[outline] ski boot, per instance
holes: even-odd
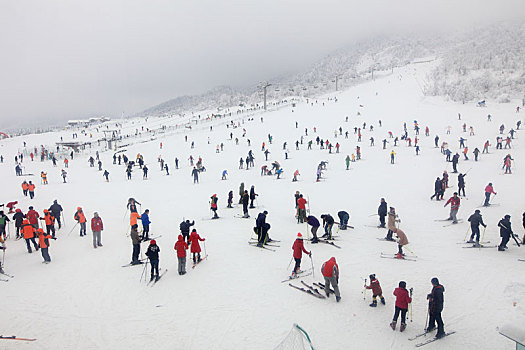
[[[406,328],[406,323],[401,323],[400,330],[400,332],[403,332]]]
[[[381,303],[384,305],[386,305],[384,297],[381,297]]]
[[[403,259],[404,258],[403,255],[404,254],[398,253],[395,255],[395,258],[399,259]]]
[[[390,323],[390,327],[395,331],[397,323],[397,321],[393,321]]]
[[[311,241],[312,244],[315,244],[319,242],[319,239],[317,238],[313,238]]]
[[[474,243],[476,242],[472,239],[470,239],[465,243]]]
[[[433,332],[431,331],[435,330],[435,326],[430,326],[424,330],[427,332],[427,333],[429,332]]]
[[[437,339],[439,339],[445,336],[446,334],[446,333],[442,331],[440,332],[438,331],[435,337]]]
[[[340,296],[336,296],[336,302],[340,302],[341,298]]]
[[[151,275],[150,282],[154,280],[155,276],[156,275]]]
[[[377,300],[373,300],[373,302],[368,306],[373,307],[377,307]]]

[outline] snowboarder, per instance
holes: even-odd
[[[368,306],[373,307],[377,307],[377,297],[379,297],[381,301],[382,304],[385,305],[385,300],[382,294],[382,290],[379,282],[374,273],[369,276],[370,280],[370,285],[366,286],[366,282],[364,286],[367,289],[371,289],[373,293],[373,298],[372,303]]]
[[[501,243],[498,247],[498,251],[503,251],[507,248],[507,244],[511,236],[513,236],[513,233],[510,220],[511,216],[507,214],[498,223],[498,227],[500,228],[500,237],[502,237]]]
[[[457,215],[460,205],[460,199],[457,192],[454,192],[453,196],[449,198],[449,200],[445,203],[444,207],[445,207],[449,204],[451,204],[450,214],[448,219],[446,220],[452,220],[453,222],[451,223],[456,224],[457,224]]]
[[[186,274],[186,251],[188,248],[188,246],[184,240],[183,236],[179,234],[178,239],[178,240],[175,244],[174,248],[177,252],[178,264],[178,271],[179,275],[183,275]]]
[[[436,338],[441,338],[446,335],[444,328],[444,324],[441,315],[443,309],[444,303],[444,294],[445,289],[439,282],[438,278],[434,276],[431,281],[433,287],[431,293],[427,295],[427,300],[429,300],[429,325],[426,331],[429,332],[435,329],[437,324],[438,332],[437,330]]]
[[[200,256],[201,250],[199,242],[200,241],[205,241],[205,238],[201,238],[197,232],[196,229],[193,229],[190,235],[190,247],[191,247],[190,251],[191,251],[194,264],[195,264],[201,261],[201,254]]]
[[[291,276],[294,278],[296,274],[303,272],[300,270],[301,261],[303,252],[311,257],[311,252],[308,252],[304,247],[302,234],[299,232],[297,235],[297,237],[292,246],[293,253],[293,257],[295,261],[295,263]]]
[[[336,297],[336,302],[339,302],[341,299],[339,288],[338,289],[339,269],[335,257],[332,257],[322,265],[321,270],[324,278],[325,286],[325,293],[328,298],[330,294],[330,285],[333,289]],[[311,258],[311,252],[310,255]]]
[[[398,318],[399,314],[401,314],[401,321],[400,332],[404,331],[406,327],[406,314],[408,310],[408,304],[410,304],[412,300],[410,296],[409,297],[409,292],[406,288],[406,281],[400,281],[397,288],[394,290],[393,295],[396,296],[395,311],[392,323],[390,324],[391,328],[395,331]]]
[[[156,243],[156,240],[152,239],[145,254],[148,258],[151,265],[151,274],[150,281],[152,281],[159,278],[159,257],[160,249]]]

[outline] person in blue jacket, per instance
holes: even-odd
[[[142,236],[144,241],[149,240],[149,226],[151,222],[150,223],[149,216],[149,209],[146,209],[144,213],[141,215],[141,219],[143,228]]]

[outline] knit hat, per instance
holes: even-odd
[[[156,241],[157,240],[153,239],[150,241],[150,245],[156,245]]]
[[[303,237],[301,233],[299,232],[297,235],[297,239],[303,239]]]
[[[370,274],[372,275],[369,275],[370,280],[374,280],[375,278],[375,274]]]

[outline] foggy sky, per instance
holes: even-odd
[[[1,0],[0,8],[0,128],[12,128],[29,123],[44,125],[49,121],[76,119],[99,115],[118,117],[123,113],[128,115],[181,95],[201,93],[217,85],[253,86],[276,75],[303,68],[333,51],[350,43],[380,34],[394,34],[414,31],[465,28],[483,23],[523,18],[525,11],[521,0],[479,1],[371,0],[349,1],[323,0],[315,1],[283,0],[235,1],[213,0],[143,0],[92,0],[86,1],[64,0]]]

